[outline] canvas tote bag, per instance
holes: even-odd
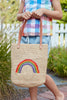
[[[45,78],[46,74],[47,63],[48,53],[48,45],[46,44],[42,44],[42,21],[40,18],[40,44],[20,44],[20,48],[18,50],[17,48],[17,44],[15,43],[12,44],[11,49],[11,66],[12,64],[11,71],[11,79],[14,84],[18,86],[24,87],[28,87],[28,88],[30,87],[39,86],[43,84],[44,82],[45,84],[46,76]],[[42,48],[43,49],[40,49],[40,45]],[[23,27],[24,27],[26,22],[25,22]]]

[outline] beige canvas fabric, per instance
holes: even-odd
[[[45,84],[46,72],[47,65],[48,51],[48,45],[46,44],[42,44],[42,49],[40,49],[39,45],[41,44],[20,44],[20,48],[18,50],[17,48],[17,44],[12,44],[11,49],[11,63],[12,67],[11,70],[11,79],[14,84],[18,86],[25,87],[32,87],[42,85],[44,82]]]

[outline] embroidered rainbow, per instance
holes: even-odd
[[[34,73],[40,73],[38,67],[38,65],[36,64],[37,63],[30,59],[26,59],[22,61],[18,64],[18,65],[16,69],[16,73],[21,73],[21,71],[25,65],[27,65],[31,66]]]

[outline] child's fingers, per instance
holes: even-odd
[[[41,16],[43,14],[41,12],[35,11],[34,14],[38,16]]]
[[[25,13],[27,14],[27,19],[29,19],[32,15],[33,14],[29,12]]]
[[[28,19],[31,17],[32,13],[28,12],[26,12],[22,14],[22,17],[27,20]]]
[[[23,12],[22,16],[25,20],[26,17],[25,12],[24,14]]]
[[[37,10],[33,12],[32,13],[34,17],[36,17],[40,18],[42,15],[42,11],[38,10]]]
[[[40,16],[39,15],[34,13],[33,16],[35,18],[40,18]]]
[[[39,16],[35,15],[32,16],[35,18],[39,18]]]
[[[31,17],[31,15],[28,11],[25,15],[25,16],[27,19]]]
[[[33,14],[30,12],[25,13],[28,15],[26,16],[30,16],[29,17]]]

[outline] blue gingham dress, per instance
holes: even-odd
[[[51,10],[52,6],[52,1],[50,0],[24,0],[24,7],[23,12],[27,12],[28,11],[32,12],[36,10],[41,8],[45,8],[49,10]],[[24,35],[22,36],[33,36],[40,35],[40,21],[41,20],[37,19],[32,18],[34,19],[29,19],[26,24],[24,30]],[[42,18],[42,31],[43,35],[52,35],[52,19],[48,17],[45,15],[43,15]],[[23,26],[23,23],[22,24]]]

